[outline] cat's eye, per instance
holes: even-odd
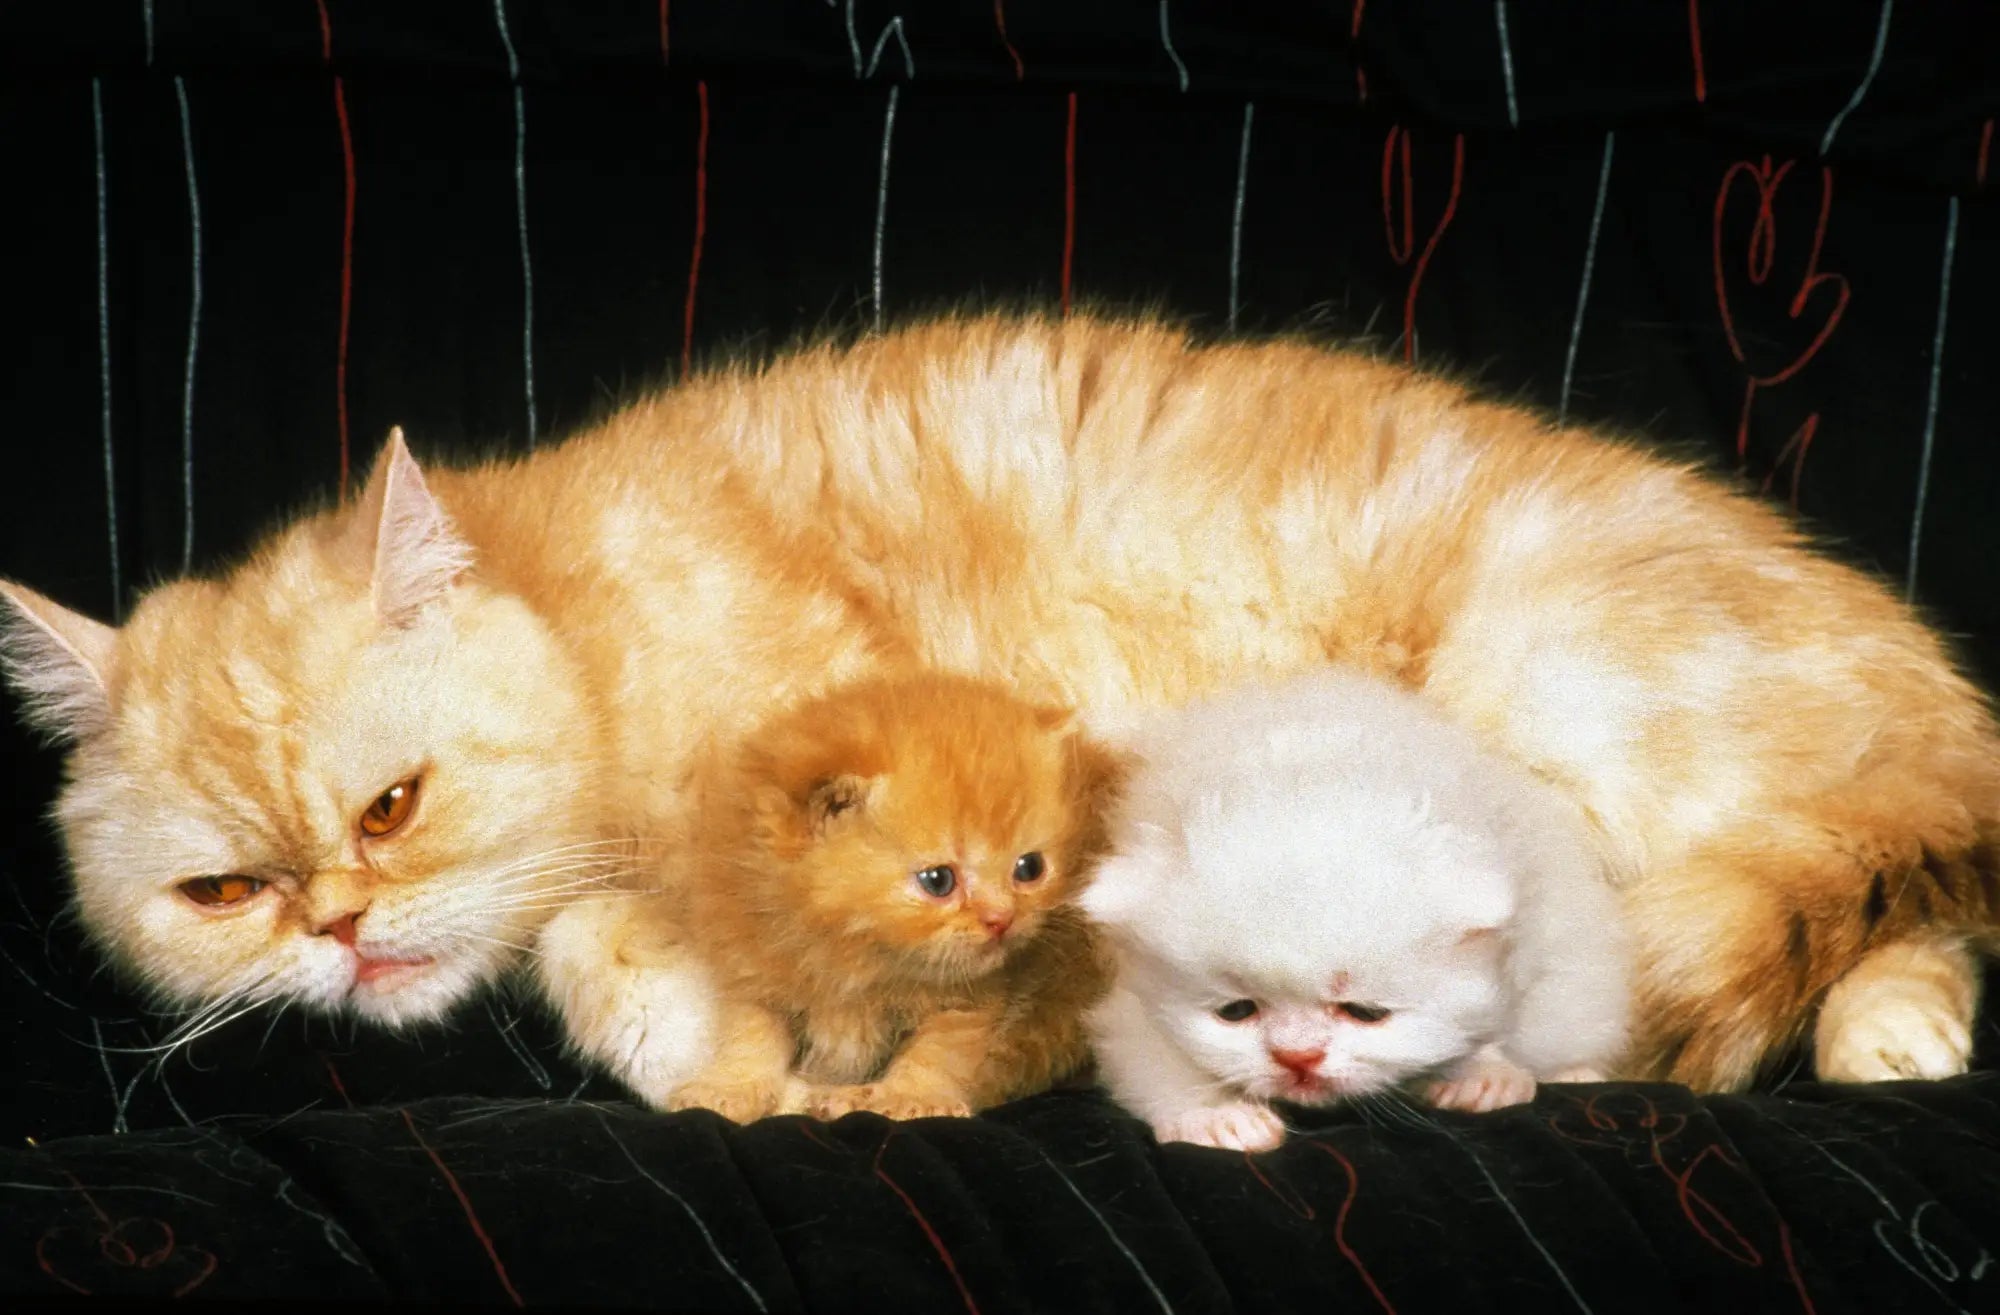
[[[917,886],[925,893],[933,897],[942,898],[949,895],[957,886],[957,874],[951,865],[938,865],[918,870],[913,878]]]
[[[1378,1023],[1389,1017],[1392,1011],[1387,1008],[1362,1003],[1342,1001],[1336,1003],[1333,1007],[1334,1012],[1356,1022],[1366,1024]]]
[[[1227,1022],[1243,1022],[1253,1017],[1260,1011],[1257,1002],[1249,999],[1238,999],[1217,1007],[1214,1011],[1216,1017]]]
[[[1041,852],[1029,852],[1020,856],[1014,865],[1013,878],[1016,882],[1027,884],[1040,879],[1046,871],[1045,861]]]
[[[179,883],[178,890],[194,904],[211,907],[236,904],[258,893],[269,883],[262,880],[241,875],[224,875],[191,879]]]
[[[394,785],[377,797],[362,814],[360,820],[361,830],[370,837],[386,836],[401,826],[407,819],[415,804],[420,778],[411,777]]]

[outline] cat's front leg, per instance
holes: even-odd
[[[715,1045],[715,993],[703,964],[677,940],[658,897],[636,894],[626,898],[584,901],[561,910],[544,926],[538,942],[537,971],[544,990],[561,1015],[571,1044],[651,1106],[665,1108],[672,1093],[708,1061]]]
[[[1231,1150],[1260,1151],[1281,1145],[1286,1131],[1281,1117],[1265,1103],[1246,1097],[1196,1065],[1157,1022],[1138,996],[1121,984],[1091,1010],[1088,1021],[1101,1078],[1115,1100],[1147,1122],[1160,1142],[1179,1141]]]
[[[1532,1101],[1538,1085],[1533,1073],[1513,1061],[1496,1046],[1486,1044],[1452,1067],[1444,1078],[1431,1082],[1423,1093],[1430,1104],[1439,1108],[1483,1112]]]
[[[790,1106],[793,1095],[790,1071],[794,1045],[788,1021],[766,1007],[739,1001],[724,1001],[719,1005],[716,1029],[720,1040],[708,1064],[674,1091],[665,1102],[670,1109],[708,1109],[740,1123],[753,1122]]]

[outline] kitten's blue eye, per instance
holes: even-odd
[[[1042,853],[1030,852],[1019,856],[1014,867],[1013,880],[1022,883],[1031,883],[1041,878],[1047,869]]]
[[[1358,1023],[1369,1024],[1380,1022],[1389,1017],[1392,1011],[1386,1008],[1367,1004],[1342,1001],[1334,1005],[1334,1011]]]
[[[940,898],[947,896],[956,888],[957,880],[954,868],[949,865],[938,865],[917,871],[914,875],[914,881],[922,891],[928,895]]]
[[[1227,1003],[1213,1010],[1217,1018],[1227,1022],[1239,1022],[1247,1020],[1257,1014],[1259,1010],[1257,1003],[1249,999],[1239,999]]]

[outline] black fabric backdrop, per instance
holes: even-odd
[[[1967,3],[1410,3],[904,3],[810,0],[385,5],[134,1],[0,8],[0,146],[11,249],[2,274],[9,465],[0,572],[109,619],[152,579],[226,564],[278,520],[357,478],[392,423],[427,453],[514,451],[552,440],[692,362],[965,303],[1158,305],[1211,332],[1307,329],[1478,378],[1499,395],[1689,446],[1792,505],[1933,611],[1981,673],[2000,672],[1992,450],[2000,257],[1987,170],[2000,98],[1994,8]],[[529,1002],[496,992],[446,1027],[392,1039],[292,1016],[246,1018],[157,1067],[143,1050],[171,1024],[106,973],[60,915],[65,881],[46,814],[60,760],[8,721],[0,841],[0,1044],[10,1054],[0,1255],[5,1291],[408,1296],[710,1306],[1021,1308],[1310,1304],[1334,1292],[1361,1308],[1505,1308],[1511,1296],[1626,1310],[1737,1280],[1786,1309],[1990,1308],[1995,1079],[1854,1095],[1795,1086],[1784,1099],[1694,1101],[1668,1087],[1547,1095],[1536,1109],[1426,1132],[1343,1122],[1265,1164],[1151,1142],[1096,1098],[1058,1093],[968,1124],[774,1123],[726,1136],[707,1116],[643,1116],[563,1058],[554,1026]]]

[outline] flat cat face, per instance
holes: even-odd
[[[1198,799],[1176,820],[1127,827],[1080,902],[1121,949],[1123,979],[1195,1065],[1229,1089],[1261,1098],[1319,1105],[1387,1089],[1458,1059],[1492,1038],[1506,1014],[1501,931],[1511,911],[1511,886],[1496,874],[1493,855],[1475,839],[1428,818],[1422,800],[1304,787]]]
[[[994,970],[1079,888],[1071,860],[1082,819],[1083,751],[1066,712],[1027,704],[991,685],[942,674],[859,683],[803,705],[761,730],[744,749],[741,785],[752,815],[751,858],[771,905],[928,977],[972,978]]]
[[[41,718],[44,728],[77,741],[59,806],[85,924],[147,987],[177,1005],[285,1001],[396,1024],[436,1015],[496,969],[547,915],[557,890],[610,866],[587,812],[589,716],[568,689],[562,661],[537,621],[520,605],[462,581],[466,559],[398,441],[382,460],[363,500],[342,523],[305,523],[225,581],[182,581],[150,593],[123,630],[109,631],[20,590],[7,647],[17,684],[66,682],[67,719]]]

